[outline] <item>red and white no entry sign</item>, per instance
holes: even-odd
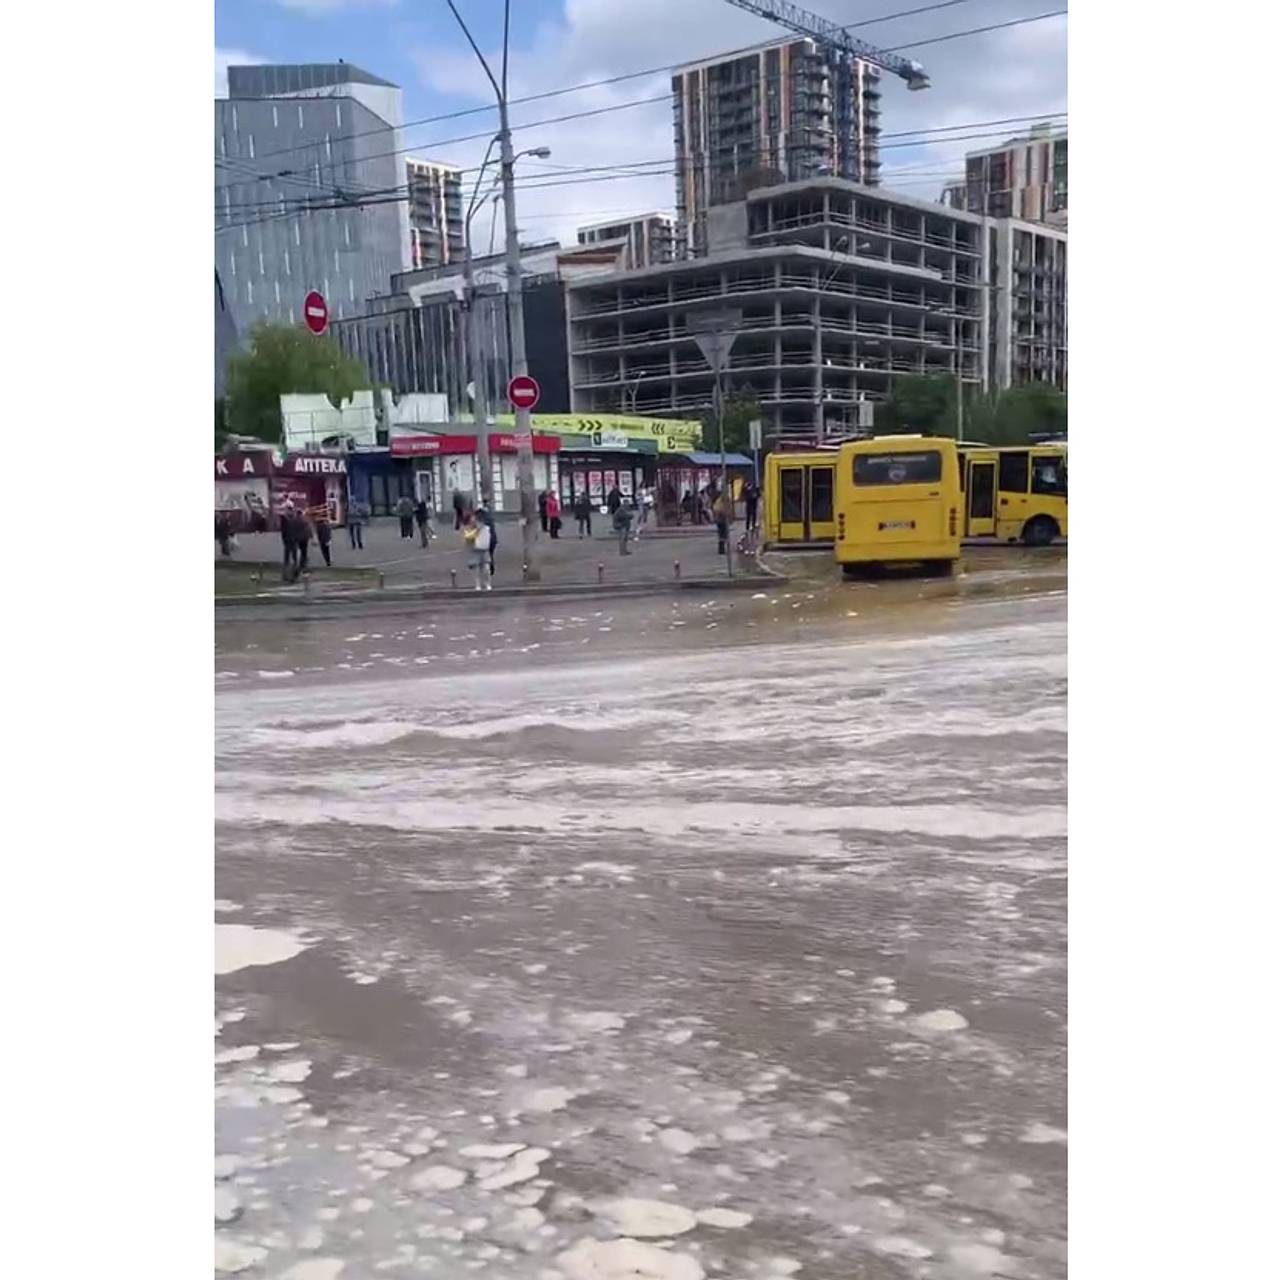
[[[540,397],[540,387],[535,379],[527,375],[519,375],[512,378],[508,387],[508,397],[511,404],[517,409],[531,410],[536,404]]]
[[[322,294],[317,291],[311,291],[305,296],[303,308],[304,321],[309,330],[316,335],[324,334],[329,320],[327,304]]]

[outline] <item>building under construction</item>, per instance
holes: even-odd
[[[694,255],[706,252],[707,209],[741,199],[755,186],[826,176],[841,177],[873,186],[879,182],[880,72],[876,66],[810,38],[788,38],[745,51],[681,67],[672,77],[678,218],[685,242]]]

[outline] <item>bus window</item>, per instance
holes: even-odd
[[[913,451],[904,453],[856,454],[854,458],[853,475],[854,484],[860,486],[880,486],[939,483],[942,475],[942,454],[937,451]]]
[[[802,523],[804,519],[804,471],[801,467],[783,468],[780,478],[781,521],[785,523]]]
[[[1001,452],[999,459],[999,476],[998,487],[1001,492],[1027,494],[1029,459],[1026,451]]]
[[[1067,480],[1064,460],[1054,457],[1041,457],[1033,459],[1031,481],[1031,493],[1041,495],[1067,497]]]
[[[814,466],[811,471],[811,506],[810,515],[813,522],[830,522],[834,520],[833,505],[833,468]]]

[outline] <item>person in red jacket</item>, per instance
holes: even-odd
[[[561,510],[558,495],[548,490],[546,503],[547,519],[551,539],[558,539],[561,526]]]

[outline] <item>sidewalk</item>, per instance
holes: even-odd
[[[616,536],[604,536],[601,518],[591,539],[579,539],[576,533],[563,532],[557,541],[539,531],[536,546],[542,587],[634,587],[727,577],[725,557],[718,555],[714,527],[643,531],[626,556],[620,555]],[[439,525],[429,548],[421,548],[416,531],[413,540],[400,539],[398,519],[379,519],[364,528],[364,550],[351,548],[346,530],[336,530],[331,550],[335,568],[365,568],[381,572],[387,589],[414,587],[441,590],[475,590],[461,533]],[[523,588],[520,527],[513,521],[499,523],[493,589]],[[264,562],[262,589],[280,588],[281,541],[278,533],[241,536],[234,560]],[[326,568],[314,542],[309,547],[310,592],[325,592]],[[759,574],[756,564],[734,554],[734,577]],[[741,524],[734,526],[734,538],[741,534]]]

